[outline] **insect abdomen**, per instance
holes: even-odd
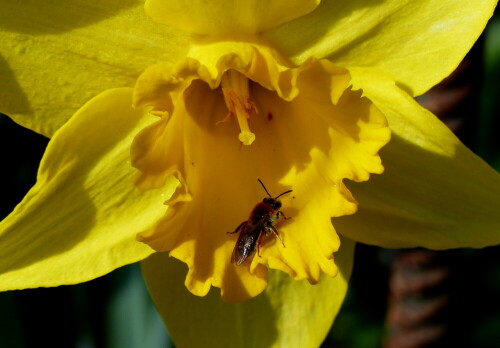
[[[240,265],[254,252],[257,245],[257,240],[259,235],[254,235],[246,234],[243,238],[239,238],[236,245],[232,255],[231,262]]]

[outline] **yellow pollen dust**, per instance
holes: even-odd
[[[255,139],[255,134],[251,132],[247,121],[252,113],[257,113],[258,111],[254,103],[250,99],[248,84],[248,79],[242,74],[234,70],[228,70],[222,77],[221,84],[225,102],[228,109],[228,115],[222,120],[217,122],[217,124],[223,123],[229,120],[231,117],[236,116],[240,130],[239,139],[244,145],[251,145]]]

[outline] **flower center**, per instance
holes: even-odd
[[[255,134],[250,131],[248,121],[251,115],[258,113],[258,111],[254,103],[251,101],[249,93],[248,80],[244,75],[234,70],[228,70],[222,77],[221,84],[225,102],[228,110],[227,116],[216,124],[223,123],[236,116],[240,130],[238,138],[245,145],[251,145],[255,139]]]

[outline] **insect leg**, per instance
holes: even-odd
[[[285,215],[282,211],[278,211],[276,215],[279,220],[282,216],[285,220],[291,219],[289,217],[285,216]]]
[[[247,222],[248,221],[244,221],[232,232],[226,232],[229,234],[233,234],[238,232]]]
[[[277,230],[273,225],[270,225],[266,227],[269,228],[276,236],[281,242],[284,248],[285,246],[285,245],[282,239],[281,239]]]
[[[262,239],[264,235],[263,233],[260,233],[257,244],[257,248],[258,256],[261,257],[260,252],[260,247],[262,243]]]

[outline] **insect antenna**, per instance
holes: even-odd
[[[268,191],[263,183],[259,178],[258,180],[260,184],[261,184],[265,191],[268,195],[269,197],[273,198],[270,193]],[[274,198],[275,199],[276,199],[285,194],[292,192],[292,190],[287,190],[289,191],[286,191],[275,197]]]
[[[259,178],[258,180],[260,184],[261,184],[265,191],[268,195],[268,196],[272,198],[272,196],[271,196],[263,183]]]
[[[274,199],[277,199],[281,196],[288,193],[292,192],[294,190],[289,190],[287,191],[286,191],[275,197]]]

